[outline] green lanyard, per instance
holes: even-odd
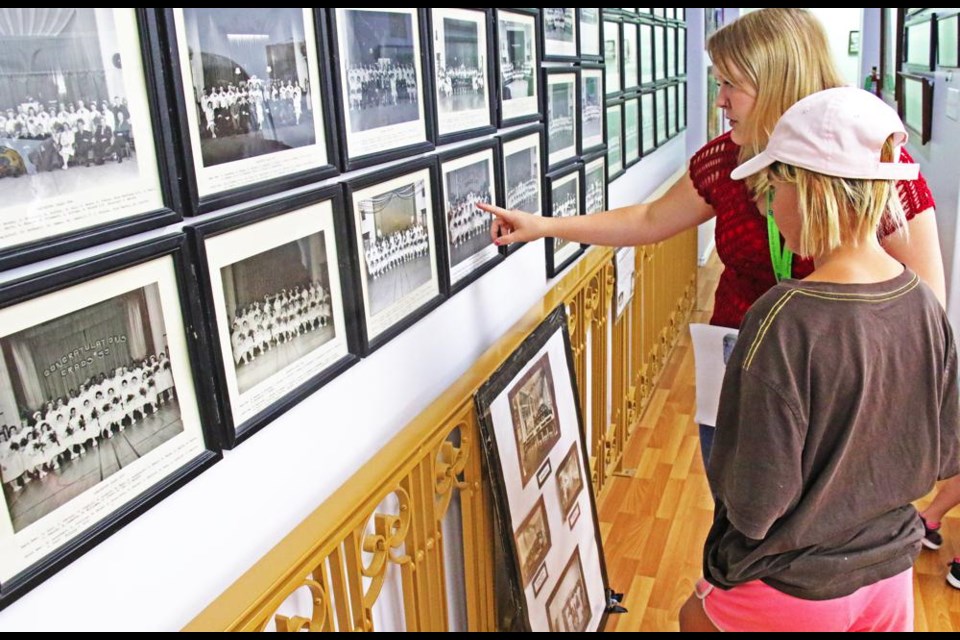
[[[772,266],[777,282],[792,277],[792,265],[793,253],[785,247],[781,248],[781,235],[775,221],[772,210],[773,191],[771,189],[767,191],[766,204],[767,212],[767,225],[769,246]]]

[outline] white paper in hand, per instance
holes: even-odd
[[[698,424],[715,426],[716,424],[720,393],[726,365],[738,335],[738,330],[704,324],[691,324],[690,329],[694,352],[696,375],[696,412],[695,419]]]

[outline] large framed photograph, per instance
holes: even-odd
[[[198,400],[213,395],[202,372],[203,331],[185,251],[185,235],[177,234],[43,273],[3,286],[0,300],[0,410],[4,426],[0,451],[4,497],[0,524],[0,606],[5,606],[89,549],[219,459],[216,410],[209,402]]]
[[[543,51],[542,60],[547,61],[572,61],[577,59],[578,53],[578,24],[576,8],[541,8],[543,43]]]
[[[602,8],[577,8],[579,43],[579,56],[582,61],[602,61],[603,55],[601,32],[601,24]]]
[[[580,69],[565,67],[543,69],[544,83],[544,113],[546,117],[548,169],[552,169],[576,160],[580,146],[580,132],[578,115],[580,74]]]
[[[493,40],[490,35],[491,11],[487,9],[433,8],[428,11],[434,93],[437,143],[445,143],[495,132],[493,94],[490,83],[492,72]]]
[[[128,8],[9,8],[0,10],[0,23],[5,24],[0,39],[5,52],[0,69],[2,108],[0,124],[0,269],[7,269],[180,221],[180,200],[173,137],[166,118],[165,68],[159,57],[159,28],[153,10]]]
[[[648,91],[640,95],[641,107],[641,135],[642,155],[645,156],[655,150],[658,144],[656,136],[656,124],[655,95],[655,91]]]
[[[639,26],[639,61],[640,85],[643,86],[649,85],[655,81],[654,72],[656,54],[654,50],[653,29],[654,28],[652,24],[642,22]]]
[[[610,181],[614,180],[624,173],[626,167],[624,162],[623,147],[623,105],[622,101],[609,104],[606,108],[607,161]]]
[[[686,102],[687,82],[683,81],[678,86],[677,108],[678,114],[678,127],[681,131],[687,128],[687,106]]]
[[[677,94],[678,84],[670,84],[666,89],[667,120],[668,136],[671,137],[675,136],[679,131],[677,115]]]
[[[604,81],[604,65],[585,63],[581,65],[580,111],[581,153],[587,153],[605,145],[604,132],[604,102],[605,98]]]
[[[639,80],[638,26],[636,22],[628,20],[624,20],[622,24],[622,76],[621,76],[623,91],[627,92],[635,90],[638,86]]]
[[[669,25],[665,27],[666,53],[666,78],[672,78],[678,76],[677,57],[677,27]]]
[[[605,14],[603,24],[603,36],[606,94],[610,96],[618,96],[624,90],[621,75],[622,42],[621,31],[621,21]]]
[[[228,446],[233,447],[358,361],[357,322],[351,284],[344,201],[340,185],[316,190],[189,227],[196,245],[214,366],[213,378],[217,386]]]
[[[442,206],[437,209],[440,219],[437,224],[443,231],[444,289],[448,296],[460,290],[498,264],[503,258],[499,247],[491,241],[490,234],[492,215],[476,207],[481,203],[501,205],[499,145],[496,138],[440,155],[440,181],[442,192]]]
[[[638,97],[633,97],[625,100],[623,104],[623,160],[625,168],[629,168],[635,164],[640,160],[640,133],[639,114],[640,106]]]
[[[543,215],[544,211],[543,174],[544,134],[542,125],[538,124],[499,135],[503,165],[501,173],[503,181],[501,191],[504,195],[504,205],[506,209],[523,211],[536,215]],[[514,243],[505,248],[508,255],[520,248],[521,243]]]
[[[499,126],[504,127],[540,120],[539,59],[539,23],[537,10],[497,8],[495,12],[497,39],[498,115]]]
[[[438,243],[445,241],[436,228],[437,161],[432,157],[412,160],[391,168],[358,177],[345,183],[352,256],[355,260],[353,290],[359,295],[358,314],[360,318],[361,349],[364,355],[368,355],[410,326],[440,304],[442,298],[439,264]]]
[[[657,23],[653,28],[654,64],[654,81],[660,81],[667,79],[666,44],[666,26]]]
[[[312,182],[336,173],[336,136],[332,134],[330,106],[322,98],[331,94],[326,67],[326,31],[318,10],[306,8],[175,8],[164,10],[170,65],[183,147],[185,187],[188,214],[202,213]]]
[[[504,546],[511,604],[517,608],[517,625],[512,631],[596,631],[604,628],[607,579],[587,461],[581,426],[582,421],[574,377],[566,315],[562,306],[551,313],[479,390],[476,399],[484,452],[490,474],[501,542]]]
[[[584,203],[584,211],[585,215],[608,211],[608,187],[606,153],[601,151],[589,156],[585,156],[583,162],[583,169],[582,186],[583,190],[582,199]]]
[[[680,76],[686,76],[687,72],[686,32],[688,30],[684,27],[677,28],[677,74]]]
[[[348,171],[412,155],[432,149],[431,115],[432,101],[426,101],[428,76],[424,73],[423,36],[423,10],[415,8],[337,8],[329,10],[335,64],[334,81],[336,92],[338,129],[344,169]]]
[[[570,217],[584,214],[581,187],[581,173],[582,165],[578,163],[570,167],[546,175],[547,185],[547,206],[546,215],[552,217]],[[577,243],[558,238],[547,237],[545,241],[548,278],[556,277],[582,254],[584,247]]]

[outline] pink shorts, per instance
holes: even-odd
[[[861,588],[851,595],[824,601],[805,600],[781,592],[760,581],[752,581],[725,591],[715,587],[702,578],[696,583],[695,591],[708,617],[719,630],[730,632],[774,631],[778,632],[875,631],[906,632],[913,631],[914,616],[913,573],[912,568],[895,576]]]

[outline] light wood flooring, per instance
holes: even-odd
[[[678,631],[677,613],[700,575],[702,545],[712,520],[712,504],[699,451],[698,428],[693,419],[695,407],[694,367],[689,334],[684,333],[668,362],[653,399],[635,431],[625,455],[624,469],[635,469],[635,476],[614,478],[599,502],[599,515],[611,588],[624,592],[628,613],[609,617],[607,631]],[[946,541],[939,551],[924,550],[916,566],[916,631],[960,631],[960,591],[947,586],[944,578],[949,560],[960,553],[960,507],[946,518],[943,528]],[[691,322],[708,322],[721,266],[715,255],[700,272],[698,298]]]

